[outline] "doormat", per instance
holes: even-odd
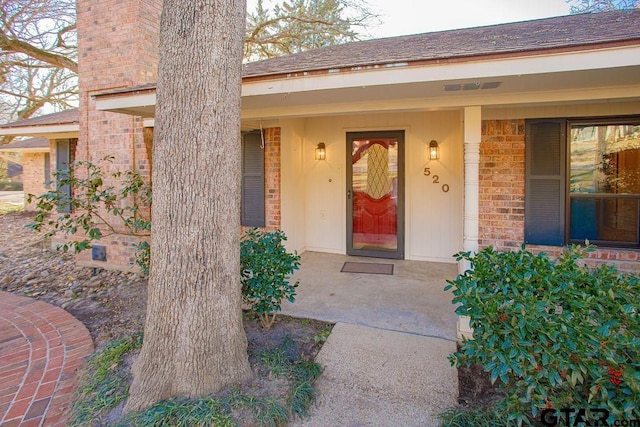
[[[374,274],[393,275],[394,265],[392,264],[363,263],[363,262],[345,262],[340,272]]]

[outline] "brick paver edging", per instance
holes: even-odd
[[[89,333],[82,323],[64,310],[41,301],[18,296],[0,291],[0,423],[3,427],[62,426],[66,424],[67,408],[71,402],[76,385],[78,372],[85,360],[94,351],[93,343]]]

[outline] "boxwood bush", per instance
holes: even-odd
[[[258,316],[264,328],[270,328],[275,320],[277,312],[281,310],[281,303],[284,298],[294,303],[298,282],[290,283],[289,278],[294,271],[299,269],[300,261],[300,256],[295,253],[288,253],[282,242],[287,240],[285,233],[281,230],[269,232],[253,228],[246,232],[241,242],[240,253],[242,293],[244,303],[248,305]]]
[[[472,269],[461,274],[444,289],[453,289],[453,302],[459,304],[456,313],[469,317],[474,339],[463,342],[459,351],[449,357],[453,365],[479,364],[490,374],[493,382],[498,381],[507,397],[498,406],[511,420],[520,424],[533,422],[544,409],[583,408],[605,408],[611,413],[609,421],[640,419],[640,278],[636,275],[622,274],[613,266],[604,264],[590,269],[580,261],[592,247],[569,246],[555,261],[543,253],[535,254],[523,248],[513,252],[497,252],[490,247],[475,254],[464,252],[456,254],[457,259],[471,261]]]

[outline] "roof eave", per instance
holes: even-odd
[[[50,152],[50,147],[41,147],[19,148],[8,148],[5,146],[1,147],[0,148],[0,152],[24,153],[46,153]]]
[[[55,125],[25,126],[9,127],[0,128],[0,136],[21,136],[42,137],[50,139],[65,138],[77,138],[79,131],[79,124],[57,124]]]
[[[377,70],[393,69],[401,66],[406,67],[418,66],[439,65],[506,59],[513,59],[565,53],[576,53],[623,47],[636,46],[640,45],[640,37],[621,41],[592,44],[588,44],[536,49],[527,49],[505,52],[454,56],[456,57],[446,57],[415,59],[384,63],[363,63],[346,66],[311,69],[290,70],[285,73],[267,73],[243,77],[243,83],[285,79],[293,77],[302,77],[335,74],[357,71],[365,69]]]

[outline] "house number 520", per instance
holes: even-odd
[[[441,189],[444,193],[449,192],[450,188],[448,184],[444,183],[446,184],[442,184]],[[434,184],[438,184],[440,183],[438,175],[433,175],[432,179],[432,183]],[[425,176],[429,176],[431,175],[431,171],[429,167],[425,167],[424,170],[424,174]]]

